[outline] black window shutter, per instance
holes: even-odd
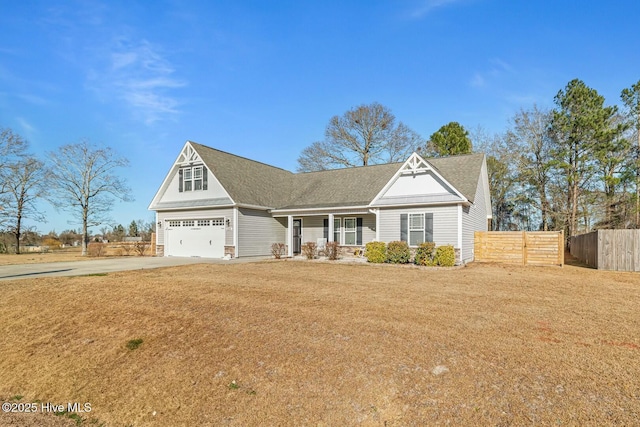
[[[408,214],[401,214],[400,219],[400,224],[401,228],[400,233],[400,240],[403,241],[408,242]]]
[[[179,192],[183,192],[183,169],[179,169]]]
[[[433,213],[425,213],[425,241],[428,242],[433,242]]]
[[[358,245],[362,245],[362,225],[363,219],[361,218],[356,218],[357,229],[356,232],[356,244]]]
[[[208,188],[208,179],[207,168],[203,166],[203,187],[202,185],[203,190],[207,190]]]
[[[324,219],[323,220],[323,237],[328,240],[328,232],[329,234],[328,225],[328,219],[326,218]]]

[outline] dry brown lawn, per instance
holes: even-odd
[[[58,249],[47,252],[40,252],[22,253],[18,255],[14,254],[0,254],[0,266],[6,265],[42,263],[58,262],[81,261],[95,259],[97,257],[81,256],[81,247],[72,247],[70,248]],[[132,245],[128,245],[131,247],[128,254],[121,249],[122,244],[116,243],[105,245],[101,257],[138,256]],[[150,255],[150,249],[147,249],[145,256]]]
[[[39,252],[15,254],[0,254],[0,265],[28,264],[39,263],[55,262],[76,261],[88,258],[81,256],[81,248],[68,248],[46,252],[44,253]]]
[[[603,272],[573,266],[541,268],[477,265],[451,270],[428,270],[398,267],[281,261],[230,265],[199,265],[113,274],[103,277],[47,278],[0,283],[0,397],[5,400],[21,396],[20,402],[91,402],[92,410],[81,425],[136,426],[257,425],[308,426],[537,425],[640,425],[640,278],[639,274]],[[28,414],[8,416],[0,413],[0,424],[42,425],[46,422],[76,423],[68,418]],[[144,340],[138,349],[129,350],[126,343],[137,338]]]

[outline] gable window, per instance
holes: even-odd
[[[206,169],[202,166],[195,166],[193,167],[187,167],[179,169],[179,192],[194,191],[207,190],[207,174]]]
[[[183,184],[184,191],[192,191],[192,169],[190,168],[185,168],[183,171],[183,178],[184,186]]]
[[[417,246],[424,242],[433,242],[433,213],[409,213],[409,214],[400,214],[401,241],[405,241],[412,247]]]

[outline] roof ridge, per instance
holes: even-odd
[[[205,148],[219,152],[228,155],[241,159],[266,166],[286,172],[294,175],[296,174],[286,169],[275,166],[253,159],[235,154],[222,150],[205,145],[191,140],[187,140],[187,142],[201,146]]]

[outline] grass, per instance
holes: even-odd
[[[21,402],[91,402],[91,416],[110,426],[137,425],[530,425],[638,425],[640,420],[640,314],[640,278],[635,273],[613,273],[575,267],[544,268],[477,265],[451,270],[425,270],[392,266],[344,265],[284,261],[233,265],[201,265],[117,273],[104,277],[47,278],[0,283],[0,325],[0,397],[22,396]],[[133,336],[144,337],[144,346],[133,352],[123,345]],[[31,425],[45,425],[38,417],[30,417]]]
[[[126,347],[130,350],[134,350],[138,348],[143,342],[143,339],[132,339],[134,340],[129,340],[126,345]]]

